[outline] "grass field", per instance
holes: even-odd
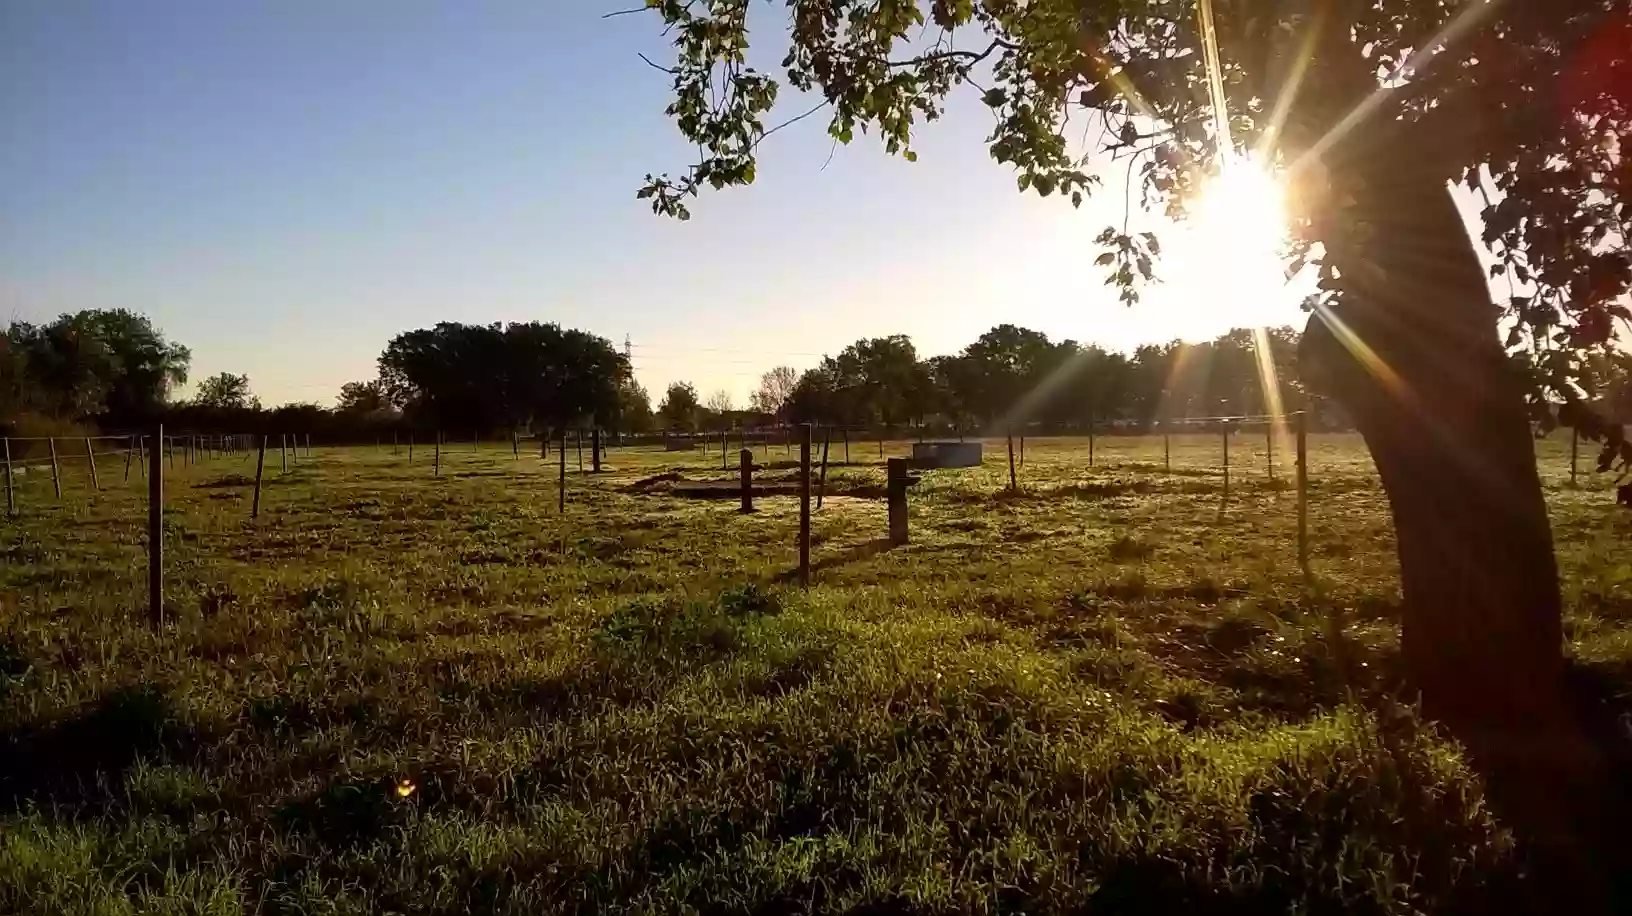
[[[1312,437],[1309,515],[1316,594],[1305,596],[1297,563],[1295,496],[1285,458],[1270,481],[1260,438],[1232,444],[1230,501],[1223,503],[1217,437],[1174,439],[1172,474],[1164,473],[1161,438],[1101,440],[1092,470],[1083,440],[1030,440],[1015,495],[995,442],[980,469],[927,472],[912,494],[912,543],[887,550],[877,446],[852,446],[853,465],[831,468],[814,526],[814,588],[795,586],[797,500],[770,496],[748,517],[728,501],[681,498],[658,474],[724,478],[717,455],[612,450],[604,475],[569,473],[568,511],[556,512],[555,467],[501,445],[447,447],[438,479],[422,446],[411,464],[388,448],[321,449],[281,474],[273,453],[258,523],[248,519],[252,460],[222,458],[170,473],[168,628],[145,626],[144,486],[109,458],[96,494],[73,463],[60,505],[40,472],[19,479],[19,513],[0,534],[0,911],[37,913],[1064,912],[1481,912],[1522,886],[1522,865],[1456,750],[1389,698],[1398,682],[1395,565],[1387,507],[1363,447],[1351,436]],[[1567,441],[1541,441],[1577,664],[1624,695],[1632,690],[1632,566],[1621,549],[1632,526],[1597,475],[1567,487]],[[793,478],[790,456],[773,447],[764,479]]]

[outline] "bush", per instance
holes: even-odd
[[[81,440],[86,437],[97,435],[97,431],[74,422],[31,412],[24,412],[0,422],[0,435],[10,439],[10,455],[13,462],[49,457],[49,438],[57,438]],[[59,442],[59,450],[64,446]]]

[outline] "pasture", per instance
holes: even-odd
[[[1268,478],[1262,438],[1243,434],[1232,443],[1230,498],[1224,502],[1217,436],[1175,437],[1169,474],[1159,437],[1101,439],[1090,469],[1085,440],[1029,440],[1016,494],[998,441],[980,468],[926,472],[911,493],[912,543],[889,548],[877,446],[852,444],[852,464],[830,468],[813,528],[813,587],[796,586],[798,499],[769,495],[746,517],[732,501],[684,498],[674,481],[726,478],[718,455],[611,448],[600,476],[569,469],[566,512],[556,511],[556,461],[506,444],[447,445],[434,478],[428,449],[322,448],[281,474],[271,453],[259,520],[248,518],[253,459],[219,458],[167,474],[168,626],[145,624],[144,485],[104,468],[99,493],[71,465],[60,504],[39,472],[18,479],[18,512],[0,531],[0,911],[39,913],[1062,912],[1481,911],[1523,888],[1522,864],[1456,750],[1398,704],[1393,542],[1386,501],[1357,437],[1310,436],[1311,595],[1299,574],[1290,456]],[[1573,653],[1580,672],[1625,699],[1632,690],[1632,566],[1622,549],[1632,524],[1583,455],[1580,488],[1568,487],[1568,439],[1539,442],[1563,572]],[[772,446],[761,480],[792,479],[796,456]]]

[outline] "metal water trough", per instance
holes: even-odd
[[[921,469],[942,469],[976,467],[982,463],[982,446],[980,442],[939,441],[914,443],[912,458],[914,466]]]

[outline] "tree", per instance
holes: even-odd
[[[43,327],[15,321],[6,331],[6,347],[12,372],[21,380],[26,373],[29,407],[64,419],[98,418],[117,426],[148,422],[162,409],[173,386],[185,383],[191,353],[184,347],[168,342],[146,317],[124,310],[88,310],[64,315]]]
[[[798,383],[798,374],[793,368],[786,366],[778,366],[761,375],[759,386],[750,396],[750,406],[754,411],[775,417],[781,415],[783,409]]]
[[[201,407],[221,409],[258,409],[260,405],[258,399],[251,394],[248,376],[222,372],[203,380],[199,385],[199,389],[193,400],[194,404]]]
[[[793,4],[786,80],[830,106],[829,134],[847,144],[857,129],[877,129],[887,151],[911,158],[914,125],[935,118],[952,89],[978,80],[996,121],[989,152],[1019,171],[1019,187],[1081,203],[1107,168],[1125,169],[1142,199],[1179,217],[1205,184],[1249,155],[1283,166],[1294,204],[1295,260],[1318,268],[1320,294],[1301,348],[1323,387],[1351,414],[1370,449],[1390,501],[1399,544],[1403,661],[1428,714],[1449,725],[1487,772],[1499,802],[1546,821],[1554,789],[1592,765],[1565,690],[1560,587],[1530,425],[1561,399],[1560,419],[1606,441],[1606,460],[1632,464],[1632,444],[1580,406],[1580,356],[1605,344],[1616,319],[1632,318],[1623,300],[1632,278],[1625,222],[1632,177],[1622,140],[1632,128],[1632,23],[1621,0],[1555,0],[1545,3],[1348,0],[1279,4],[1204,2],[1165,0],[1134,5],[1074,0],[934,2],[927,9],[936,35],[926,48],[914,43],[927,24],[919,4],[826,2]],[[744,3],[655,3],[676,48],[672,116],[701,159],[678,178],[651,175],[639,193],[658,212],[687,217],[686,200],[702,188],[751,183],[778,83],[745,63],[749,39]],[[1131,302],[1161,256],[1157,237],[1112,226],[1099,236],[1111,280]],[[1483,239],[1516,287],[1498,305],[1448,184],[1486,195]],[[1071,153],[1065,122],[1103,124],[1102,153],[1084,157]],[[958,49],[952,36],[971,31],[978,39]]]
[[[337,401],[337,411],[341,413],[356,414],[367,414],[385,410],[390,406],[381,384],[378,380],[365,382],[361,381],[348,382],[342,385]]]
[[[663,400],[658,409],[658,416],[666,429],[681,431],[693,431],[697,428],[698,415],[701,408],[695,387],[690,382],[674,382],[668,386]]]
[[[730,414],[734,409],[734,403],[732,395],[726,389],[718,389],[711,393],[705,405],[708,410],[721,414]]]
[[[631,378],[628,360],[603,337],[549,323],[473,325],[450,323],[398,334],[379,357],[379,385],[386,399],[417,422],[439,428],[478,431],[511,430],[531,423],[556,430],[586,424],[613,426],[621,403],[619,387]]]
[[[646,432],[652,428],[654,418],[649,395],[645,388],[630,376],[619,387],[618,427],[625,431],[635,433]]]

